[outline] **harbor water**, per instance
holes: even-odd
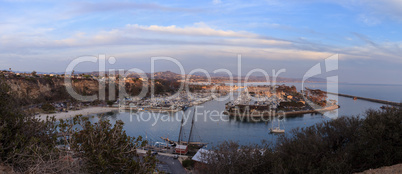
[[[225,104],[230,100],[222,101],[217,101],[213,100],[197,106],[191,107],[184,112],[168,113],[133,112],[127,111],[92,115],[90,118],[93,122],[102,119],[109,119],[112,123],[117,120],[121,120],[125,123],[124,128],[128,135],[136,137],[141,136],[152,144],[156,142],[163,142],[162,137],[177,141],[179,134],[181,120],[184,116],[183,135],[183,139],[187,142],[190,131],[194,108],[196,111],[191,141],[208,142],[207,148],[215,146],[224,141],[235,141],[242,145],[246,145],[252,143],[260,143],[265,140],[270,143],[275,144],[279,135],[269,133],[273,123],[276,126],[279,122],[266,120],[260,121],[247,121],[241,120],[222,114],[225,108]],[[280,121],[281,128],[285,129],[285,135],[290,136],[292,129],[306,127],[341,116],[355,116],[359,115],[364,118],[366,109],[379,109],[383,104],[343,97],[338,97],[339,109],[321,114],[306,114],[289,117],[286,117]],[[402,99],[402,86],[392,85],[375,86],[369,85],[361,85],[339,84],[339,93],[342,93],[364,97],[373,98],[397,102],[398,100]],[[308,88],[312,88],[325,90],[327,84],[309,84]],[[295,85],[299,91],[302,84],[294,83],[289,83],[285,85]],[[258,82],[253,85],[261,85]],[[330,95],[329,98],[335,97]]]

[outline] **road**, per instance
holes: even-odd
[[[159,164],[158,162],[157,167],[160,171],[166,172],[164,173],[181,174],[185,174],[187,173],[183,166],[181,164],[177,159],[173,159],[173,157],[165,156],[161,155],[157,155],[157,159],[159,160]]]
[[[156,156],[159,161],[159,162],[157,165],[157,169],[166,173],[177,174],[184,174],[188,173],[186,171],[179,161],[179,160],[172,158],[176,155],[167,153],[162,153],[158,152],[158,156],[157,154]],[[145,154],[147,152],[146,150],[138,149],[137,148],[137,153],[141,154]],[[186,157],[188,156],[181,155],[181,157]]]

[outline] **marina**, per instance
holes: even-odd
[[[211,92],[203,93],[197,93],[187,94],[186,92],[182,92],[175,96],[155,96],[147,98],[141,98],[141,99],[134,97],[131,98],[127,97],[122,99],[118,99],[113,106],[124,110],[137,111],[159,112],[174,113],[180,111],[186,111],[189,107],[202,104],[206,102],[210,101],[214,99],[214,97],[219,97],[226,94],[224,93],[209,93]]]
[[[100,119],[107,119],[113,122],[117,120],[122,120],[125,124],[124,128],[129,136],[142,136],[144,140],[147,139],[150,145],[155,145],[156,142],[160,142],[165,143],[169,146],[161,137],[167,140],[178,142],[182,118],[184,118],[182,129],[182,141],[188,141],[188,136],[191,128],[192,112],[196,108],[196,114],[194,118],[194,123],[195,127],[191,136],[198,142],[208,143],[203,148],[209,149],[224,141],[234,141],[244,145],[251,143],[255,143],[259,144],[264,140],[276,145],[277,134],[270,134],[270,128],[274,127],[278,125],[277,121],[272,122],[268,119],[259,121],[249,121],[240,119],[224,114],[226,104],[232,100],[228,99],[221,101],[212,100],[202,104],[189,107],[186,111],[180,111],[173,113],[159,113],[143,111],[137,111],[131,114],[129,110],[117,111],[104,114],[96,114],[90,117],[90,121],[95,122]],[[298,114],[290,116],[286,115],[281,122],[280,128],[285,130],[285,135],[289,135],[292,129],[310,126],[336,117],[357,115],[364,116],[365,111],[370,108],[377,109],[384,105],[364,100],[354,100],[350,98],[339,96],[337,104],[341,106],[340,108],[322,113],[310,113]],[[328,100],[335,96],[328,93]],[[340,91],[348,90],[341,86]],[[288,84],[297,86],[298,88],[298,84]]]
[[[295,85],[290,87],[288,86],[282,85],[278,86],[250,87],[253,91],[248,91],[249,87],[246,87],[244,89],[237,98],[236,100],[226,103],[225,108],[225,113],[230,116],[244,118],[253,117],[257,118],[270,117],[275,117],[284,115],[291,116],[303,114],[316,113],[324,112],[338,109],[337,101],[332,99],[327,100],[327,94],[319,90],[312,90],[307,88],[303,91],[297,92]]]

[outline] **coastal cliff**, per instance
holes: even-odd
[[[64,79],[60,78],[10,78],[6,80],[6,84],[10,87],[10,90],[14,97],[21,101],[21,104],[25,105],[44,102],[56,101],[61,100],[70,99],[70,96],[67,92],[64,83]],[[73,80],[72,84],[75,91],[80,94],[87,95],[92,95],[98,93],[98,81],[92,80],[80,79],[82,80]]]
[[[37,104],[39,103],[59,101],[73,99],[68,93],[66,89],[66,85],[64,82],[64,78],[54,77],[10,77],[4,79],[4,80],[11,90],[12,96],[16,98],[23,105]],[[72,86],[74,91],[81,95],[90,96],[99,94],[99,81],[95,79],[72,79]],[[174,81],[170,81],[157,79],[155,85],[155,94],[171,93],[177,91],[179,85]],[[142,89],[143,81],[139,80],[127,80],[123,86],[128,94],[132,96],[136,96],[140,93]],[[109,92],[109,84],[107,80],[105,82],[104,89],[100,89],[105,92],[106,100],[108,100]],[[115,86],[115,96],[118,96],[119,85],[117,80]],[[149,95],[150,88],[147,93],[148,97]]]

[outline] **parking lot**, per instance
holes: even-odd
[[[185,174],[187,173],[183,166],[181,164],[178,160],[173,158],[174,157],[159,155],[157,155],[157,160],[158,158],[159,162],[157,165],[157,169],[161,171],[166,173],[179,174]]]

